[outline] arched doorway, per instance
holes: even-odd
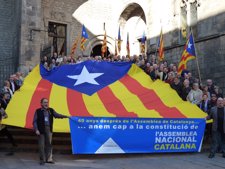
[[[91,56],[93,57],[97,56],[101,56],[103,54],[101,52],[102,44],[98,44],[100,45],[96,45],[93,49],[92,47]],[[107,52],[106,56],[108,56],[110,53],[108,47],[107,48]]]
[[[122,39],[125,42],[123,43],[122,44],[122,48],[121,53],[122,55],[126,55],[126,49],[127,33],[129,33],[129,39],[130,51],[131,55],[136,54],[140,54],[141,52],[139,39],[141,39],[143,35],[143,33],[147,34],[146,18],[145,13],[143,9],[139,4],[135,3],[130,3],[132,4],[127,5],[122,12],[118,21],[121,29]]]

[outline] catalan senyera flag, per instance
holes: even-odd
[[[90,61],[86,61],[81,63],[73,65],[64,65],[55,68],[49,71],[45,69],[43,65],[37,65],[25,79],[24,83],[20,90],[16,92],[7,107],[8,119],[4,119],[2,123],[9,125],[28,128],[32,128],[33,117],[36,109],[40,107],[40,100],[44,97],[49,99],[49,106],[55,109],[59,113],[69,116],[94,117],[129,117],[152,118],[203,118],[207,115],[196,106],[188,102],[184,102],[170,86],[162,81],[158,80],[153,82],[148,75],[143,72],[138,66],[129,62],[119,62],[115,63],[102,61],[103,62]],[[70,132],[68,119],[60,119],[54,121],[54,131],[59,132]]]
[[[129,37],[129,33],[127,33],[127,42],[126,46],[127,52],[127,54],[130,58],[130,46]]]
[[[143,53],[145,53],[145,48],[146,36],[144,31],[141,39],[141,53],[145,54]]]
[[[161,29],[159,42],[158,43],[159,49],[158,47],[159,55],[159,61],[163,61],[165,57],[164,54],[164,47],[163,36],[162,29]]]
[[[120,28],[119,26],[118,35],[118,41],[117,43],[119,54],[121,50],[121,41],[122,43],[121,37]]]
[[[71,49],[71,54],[74,54],[76,50],[79,39],[79,37],[77,37],[76,40],[75,40],[73,45]]]
[[[185,45],[184,51],[183,51],[181,59],[178,66],[178,74],[181,74],[183,70],[187,69],[187,63],[188,61],[196,58],[195,49],[193,37],[192,32],[191,33]]]
[[[106,29],[104,32],[104,37],[102,46],[101,50],[102,54],[102,57],[104,57],[106,52],[107,52],[107,44],[106,33]]]
[[[84,25],[82,27],[81,42],[80,47],[83,52],[85,49],[85,44],[88,38],[88,34]]]

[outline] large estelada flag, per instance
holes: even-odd
[[[183,52],[182,55],[181,59],[178,66],[178,74],[181,74],[183,70],[187,69],[187,63],[188,61],[196,58],[195,50],[194,41],[192,33],[191,33],[187,41]]]
[[[42,65],[38,65],[25,79],[24,83],[20,90],[15,93],[6,110],[7,111],[9,118],[3,121],[4,124],[28,128],[32,128],[33,115],[36,109],[40,107],[40,100],[44,97],[49,99],[49,106],[53,108],[59,113],[69,116],[100,117],[130,117],[153,118],[203,118],[207,115],[196,106],[188,102],[184,102],[168,84],[158,80],[153,82],[148,75],[143,72],[139,67],[129,62],[119,62],[115,63],[107,62],[86,61],[81,63],[73,65],[63,65],[48,71]],[[54,121],[54,131],[59,132],[69,132],[69,128],[68,119],[60,119]]]

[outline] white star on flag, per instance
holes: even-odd
[[[191,49],[192,45],[189,41],[188,46],[188,48]]]
[[[79,85],[84,83],[88,83],[96,85],[99,85],[98,81],[97,83],[95,79],[96,78],[104,74],[105,73],[89,73],[86,67],[87,66],[84,66],[80,74],[78,75],[68,75],[67,77],[71,79],[77,80],[75,84],[74,85],[74,86]]]

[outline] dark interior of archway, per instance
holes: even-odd
[[[92,49],[91,56],[93,57],[97,56],[101,56],[102,55],[101,51],[102,45],[100,44],[101,45],[97,45]],[[105,56],[108,56],[110,53],[108,49],[108,46],[107,48],[107,54],[106,52]]]

